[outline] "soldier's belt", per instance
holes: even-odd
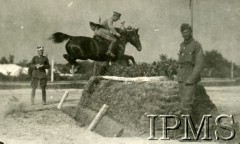
[[[177,67],[182,68],[189,68],[194,67],[194,65],[190,63],[185,63],[187,64],[179,64],[179,66]]]

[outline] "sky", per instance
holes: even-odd
[[[59,44],[55,44],[48,40],[51,34],[58,32],[62,32],[74,36],[87,36],[92,37],[93,33],[89,26],[89,21],[98,22],[99,16],[103,20],[112,16],[113,10],[122,13],[121,20],[114,25],[119,28],[121,21],[126,21],[125,25],[130,25],[136,28],[140,28],[139,33],[143,49],[140,53],[132,46],[128,44],[126,50],[126,54],[134,56],[137,62],[151,62],[158,59],[160,54],[165,54],[169,57],[176,59],[180,44],[183,40],[180,31],[180,25],[183,23],[190,23],[190,19],[189,0],[0,0],[0,48],[1,50],[0,57],[12,54],[15,56],[15,63],[25,59],[30,61],[33,56],[37,54],[36,49],[37,46],[45,46],[45,53],[50,59],[54,59],[58,63],[66,63],[66,61],[62,56],[65,52],[65,42]],[[240,32],[239,28],[240,22],[240,0],[193,0],[194,9],[193,14],[193,22],[194,38],[202,44],[204,50],[217,50],[222,53],[224,57],[240,65]]]

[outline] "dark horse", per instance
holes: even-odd
[[[109,42],[98,36],[94,36],[94,38],[87,37],[83,36],[72,36],[59,32],[54,33],[50,38],[54,43],[60,43],[64,41],[64,40],[68,40],[68,41],[65,46],[67,53],[62,56],[71,64],[77,66],[77,64],[76,60],[78,59],[85,60],[90,59],[96,61],[118,61],[116,62],[126,61],[124,62],[131,60],[134,65],[135,61],[133,57],[129,55],[125,55],[125,48],[127,43],[130,42],[139,52],[142,49],[141,44],[139,37],[138,32],[139,29],[135,29],[133,28],[129,30],[117,28],[115,29],[120,33],[121,37],[119,38],[118,39],[116,44],[112,51],[112,52],[117,56],[113,58],[105,54],[108,48]]]

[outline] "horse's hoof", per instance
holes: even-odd
[[[115,56],[114,54],[110,52],[106,52],[105,54],[112,57],[116,57]]]
[[[78,71],[78,67],[75,67],[73,71],[75,75]]]

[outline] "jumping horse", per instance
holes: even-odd
[[[62,56],[71,64],[77,67],[77,63],[76,61],[77,59],[84,60],[91,59],[89,60],[100,61],[116,61],[120,63],[125,62],[129,62],[130,59],[134,65],[135,64],[135,60],[134,60],[133,56],[123,54],[125,53],[126,43],[130,43],[139,51],[143,50],[142,49],[142,48],[139,35],[138,33],[139,29],[132,28],[130,29],[123,29],[117,28],[115,29],[119,32],[121,36],[117,38],[117,42],[114,47],[112,51],[115,55],[115,57],[108,56],[104,53],[107,51],[109,43],[108,41],[98,36],[94,36],[93,38],[84,36],[71,36],[67,34],[61,32],[57,32],[51,35],[50,40],[51,40],[55,43],[60,43],[66,40],[68,40],[68,41],[65,46],[67,53]]]

